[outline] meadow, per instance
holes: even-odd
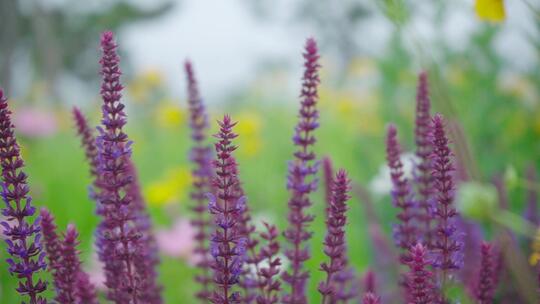
[[[399,210],[392,203],[392,185],[386,161],[386,133],[389,122],[396,125],[403,150],[402,157],[407,172],[414,166],[415,128],[418,76],[422,71],[427,74],[433,113],[442,113],[457,168],[455,205],[463,219],[475,227],[481,238],[504,248],[502,255],[508,261],[495,293],[496,303],[504,303],[513,297],[521,304],[538,300],[537,263],[540,248],[534,243],[539,214],[536,199],[540,185],[535,176],[539,168],[540,106],[540,72],[538,59],[527,71],[514,69],[491,47],[503,25],[486,21],[479,24],[467,46],[458,50],[445,46],[437,46],[437,59],[426,53],[427,44],[410,51],[405,45],[407,35],[397,30],[382,57],[356,56],[338,81],[336,64],[320,50],[319,122],[314,150],[318,160],[329,157],[335,168],[345,168],[351,181],[346,240],[350,266],[355,269],[358,287],[368,271],[375,273],[377,290],[384,303],[402,303],[394,297],[399,291],[399,274],[408,270],[397,258],[400,249],[394,247],[393,232]],[[189,158],[192,145],[188,96],[179,98],[172,95],[159,71],[150,71],[137,75],[126,74],[120,78],[125,85],[123,101],[126,105],[127,119],[126,131],[133,143],[132,160],[136,167],[146,208],[151,216],[160,252],[158,283],[163,285],[163,303],[197,303],[194,293],[200,286],[192,279],[197,273],[194,234],[191,192],[193,188],[192,163]],[[292,75],[279,71],[270,71],[256,76],[244,91],[231,95],[223,105],[205,101],[205,92],[201,92],[209,117],[209,134],[219,133],[217,122],[227,113],[239,124],[235,126],[239,175],[251,213],[252,222],[260,231],[262,220],[275,225],[282,233],[287,227],[288,201],[292,193],[287,188],[288,164],[295,150],[292,139],[301,99],[278,93],[289,88],[288,79],[296,79],[299,88],[303,75]],[[83,267],[93,282],[104,281],[96,255],[95,238],[100,219],[96,214],[96,204],[89,194],[93,181],[69,105],[51,108],[26,105],[18,100],[9,100],[8,105],[12,109],[16,136],[21,148],[33,203],[37,208],[46,207],[54,216],[61,232],[70,223],[75,224],[80,234],[80,248]],[[310,195],[313,204],[308,211],[316,216],[309,229],[314,235],[307,243],[312,257],[304,264],[310,275],[307,293],[310,304],[322,301],[317,285],[327,277],[319,265],[328,259],[322,245],[328,229],[325,223],[327,203],[324,179],[320,168],[318,190]],[[18,281],[8,272],[8,263],[0,263],[0,303],[19,303],[22,297],[15,291]],[[99,89],[96,85],[94,99],[77,102],[92,127],[101,123]],[[477,303],[472,292],[458,283],[447,291],[452,303]],[[480,268],[480,246],[464,259],[478,264],[466,267],[464,271]],[[297,66],[301,67],[304,41],[299,41]],[[7,246],[0,244],[0,260],[8,259]],[[540,52],[540,38],[531,36],[530,43]],[[54,299],[54,289],[51,284],[44,297]],[[183,58],[178,58],[178,73],[183,73]],[[51,282],[51,276],[43,271],[38,275]],[[98,284],[100,297],[104,299],[104,288]],[[285,247],[286,240],[280,233],[278,240]],[[287,257],[280,255],[284,264],[290,267]],[[198,81],[204,82],[205,75],[197,74]],[[528,208],[535,208],[536,214],[527,213]],[[394,260],[385,261],[385,253]]]

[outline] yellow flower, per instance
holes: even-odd
[[[160,87],[164,83],[164,79],[162,74],[160,71],[152,69],[153,70],[148,70],[144,72],[141,76],[141,80],[148,86],[152,88],[156,88]]]
[[[177,104],[176,106],[174,101],[167,100],[162,102],[161,102],[156,112],[156,116],[157,124],[163,127],[170,128],[176,128],[184,124],[184,117],[185,113]]]
[[[176,168],[168,171],[162,179],[149,185],[145,190],[146,199],[149,204],[153,206],[162,206],[177,202],[186,196],[190,187],[192,179],[190,171],[186,168],[182,167],[180,168]]]
[[[149,185],[146,190],[146,195],[148,203],[153,206],[161,206],[169,204],[173,202],[176,198],[176,190],[173,183],[166,181],[156,182]]]
[[[252,157],[258,154],[261,149],[262,145],[261,132],[261,122],[262,120],[259,114],[255,112],[243,112],[236,115],[236,120],[238,121],[238,125],[236,127],[236,133],[239,134],[239,148],[238,152],[241,156]]]
[[[477,16],[482,20],[494,22],[499,22],[505,20],[505,13],[504,0],[476,0],[475,8]]]
[[[148,70],[137,76],[127,87],[128,91],[135,102],[143,103],[148,101],[152,95],[152,92],[154,92],[162,87],[164,82],[164,78],[161,72],[157,70],[151,69],[153,70]]]
[[[537,112],[535,115],[534,121],[533,124],[534,131],[535,131],[537,135],[540,134],[540,112]]]
[[[361,93],[355,93],[347,92],[336,96],[335,101],[336,113],[342,123],[344,123],[346,128],[350,129],[353,132],[361,132],[362,134],[371,135],[379,134],[383,129],[383,123],[380,118],[378,111],[379,100],[376,94]]]
[[[504,74],[500,77],[498,85],[506,92],[517,98],[527,106],[531,108],[536,108],[538,101],[538,92],[536,87],[532,80],[523,75],[516,74],[512,73]]]
[[[349,65],[349,70],[352,76],[361,77],[370,77],[374,76],[377,72],[377,69],[376,62],[372,59],[365,57],[355,57],[351,62],[350,67]]]
[[[461,86],[465,84],[466,82],[466,75],[464,70],[458,65],[451,65],[447,71],[446,72],[446,78],[450,84],[451,84],[455,86]]]

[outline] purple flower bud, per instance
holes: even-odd
[[[33,275],[47,268],[44,260],[45,255],[40,244],[40,234],[39,219],[32,221],[31,217],[35,214],[35,209],[32,205],[27,182],[27,176],[23,171],[24,163],[20,155],[20,149],[14,134],[14,127],[11,121],[11,112],[8,108],[7,100],[0,88],[0,165],[2,169],[2,196],[6,206],[1,213],[7,218],[2,223],[8,254],[12,256],[6,260],[9,265],[9,272],[19,280],[19,284],[16,290],[22,295],[28,296],[28,304],[45,304],[46,300],[40,294],[46,290],[47,284]]]

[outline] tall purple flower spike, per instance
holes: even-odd
[[[431,162],[432,144],[430,139],[431,125],[431,116],[430,111],[431,105],[428,82],[427,73],[424,71],[419,74],[418,81],[416,104],[415,134],[416,154],[418,160],[413,169],[417,193],[416,200],[418,206],[416,216],[421,224],[418,228],[418,233],[428,247],[430,247],[433,235],[432,218],[431,212],[433,203],[433,186],[432,188],[433,179],[431,173]]]
[[[130,194],[133,178],[130,167],[131,143],[123,129],[126,122],[125,106],[120,102],[122,86],[120,80],[119,58],[116,52],[117,45],[112,32],[103,32],[101,39],[101,47],[103,54],[101,61],[102,68],[101,73],[103,80],[101,87],[101,93],[103,101],[102,110],[102,127],[98,128],[99,132],[96,142],[99,163],[98,174],[100,192],[96,195],[100,205],[98,209],[103,218],[97,232],[97,242],[99,259],[105,264],[107,295],[109,300],[119,303],[130,303],[137,304],[143,302],[144,287],[149,275],[136,267],[136,261],[141,259],[144,250],[141,246],[141,231],[137,230],[136,220],[137,216],[133,204],[133,198]]]
[[[259,269],[260,276],[262,277],[261,284],[263,288],[262,292],[257,296],[256,301],[257,304],[273,304],[278,303],[279,297],[278,295],[281,290],[281,283],[277,278],[280,271],[281,261],[278,255],[280,250],[280,246],[277,240],[278,235],[278,231],[276,227],[267,223],[264,223],[266,231],[261,233],[260,236],[265,243],[260,249],[260,255],[263,260],[266,261],[266,266]]]
[[[20,149],[14,134],[14,127],[11,121],[11,112],[8,108],[7,100],[4,95],[3,90],[0,89],[0,164],[2,168],[2,197],[6,205],[1,211],[6,220],[0,222],[7,245],[7,252],[11,257],[6,260],[9,265],[9,272],[19,280],[17,292],[28,297],[28,304],[46,304],[46,299],[40,294],[46,290],[47,284],[37,277],[38,273],[46,268],[45,254],[42,250],[39,219],[32,220],[36,210],[32,204],[27,181],[27,176],[23,171],[24,163],[20,155]]]
[[[494,260],[495,256],[494,255],[493,248],[491,244],[484,242],[481,245],[481,261],[480,270],[478,275],[478,279],[476,287],[474,290],[476,300],[478,304],[489,304],[493,303],[494,294],[496,286],[495,284],[497,280],[495,270],[496,264]]]
[[[336,175],[335,180],[333,184],[332,195],[329,212],[326,222],[327,232],[324,242],[324,253],[329,257],[329,262],[325,262],[321,264],[321,270],[326,272],[326,281],[321,282],[318,289],[322,296],[322,304],[330,303],[337,292],[335,284],[335,275],[344,270],[346,266],[345,253],[346,248],[345,239],[345,226],[347,222],[346,212],[348,209],[346,203],[349,198],[350,181],[345,170],[339,170]]]
[[[208,128],[208,120],[206,110],[199,92],[197,81],[190,61],[186,61],[184,66],[188,85],[188,101],[190,113],[190,118],[189,123],[191,130],[191,136],[193,143],[189,157],[194,165],[192,172],[193,182],[193,190],[191,193],[191,198],[196,204],[192,207],[195,217],[191,222],[193,226],[197,229],[195,236],[196,245],[194,251],[200,258],[196,266],[200,269],[200,273],[195,277],[196,281],[200,284],[201,288],[196,294],[197,298],[202,301],[206,301],[210,295],[210,285],[212,282],[211,274],[208,242],[209,236],[210,220],[206,215],[207,207],[205,194],[212,191],[211,187],[212,169],[212,153],[210,145],[206,144]]]
[[[210,298],[211,302],[217,304],[231,304],[240,302],[240,294],[234,291],[234,287],[238,282],[246,255],[246,238],[239,233],[239,221],[242,211],[245,207],[245,197],[238,198],[239,179],[237,175],[236,162],[232,154],[237,148],[232,142],[237,136],[232,130],[236,123],[231,120],[230,116],[225,115],[222,121],[218,121],[220,128],[219,132],[214,136],[219,140],[215,143],[216,157],[214,164],[216,175],[213,180],[213,185],[216,190],[216,195],[208,192],[209,204],[209,211],[214,215],[215,229],[211,237],[211,247],[210,252],[214,259],[212,266],[214,273],[215,290]]]
[[[413,222],[414,215],[413,210],[414,204],[410,185],[408,180],[404,175],[403,165],[400,158],[401,152],[401,148],[397,138],[397,128],[393,125],[389,125],[387,132],[386,146],[387,156],[387,160],[393,187],[392,190],[392,199],[393,203],[400,211],[397,216],[399,223],[394,228],[394,235],[396,243],[403,251],[400,255],[400,259],[403,263],[407,258],[410,247],[417,243],[416,232],[416,228]]]
[[[409,271],[406,275],[407,303],[422,304],[438,303],[434,294],[433,274],[428,268],[431,262],[428,257],[428,248],[419,243],[411,247],[410,252]]]
[[[444,289],[446,279],[449,272],[457,270],[461,267],[462,261],[462,245],[455,221],[458,213],[454,206],[454,197],[455,187],[453,179],[454,168],[452,152],[449,147],[449,141],[445,132],[443,117],[438,113],[433,119],[433,137],[432,172],[437,203],[434,212],[437,225],[436,234],[432,246],[435,257],[434,266],[441,270],[441,285]]]
[[[129,159],[127,168],[132,179],[127,192],[133,203],[128,206],[135,215],[134,221],[138,231],[140,231],[140,251],[137,259],[134,261],[137,271],[146,275],[145,280],[141,281],[141,299],[149,303],[156,304],[162,303],[161,294],[161,287],[157,282],[157,273],[156,269],[159,262],[158,249],[153,232],[152,223],[148,213],[146,209],[146,205],[142,196],[138,180],[135,165]],[[86,118],[78,108],[73,108],[73,114],[77,127],[77,132],[81,139],[81,144],[85,152],[85,155],[90,165],[90,173],[94,179],[92,193],[93,198],[99,201],[96,190],[101,189],[100,183],[98,150],[95,137],[90,127]],[[98,204],[97,214],[104,215],[104,205]]]
[[[309,272],[304,269],[303,263],[311,257],[309,251],[305,244],[312,236],[312,232],[306,230],[315,217],[306,213],[306,209],[312,205],[309,194],[317,189],[317,180],[315,176],[318,170],[318,165],[314,162],[316,157],[311,147],[317,142],[312,132],[319,126],[318,119],[319,115],[316,106],[318,99],[317,88],[319,81],[318,70],[320,66],[318,62],[319,58],[316,41],[311,38],[306,43],[304,57],[305,61],[304,65],[305,69],[301,94],[301,107],[299,111],[299,121],[292,140],[298,149],[294,154],[295,160],[289,163],[287,187],[291,193],[291,197],[288,203],[289,209],[288,220],[289,224],[284,236],[290,245],[285,251],[285,256],[291,261],[291,269],[282,275],[283,281],[290,286],[290,290],[283,295],[282,302],[286,303],[303,304],[307,302],[305,291]]]

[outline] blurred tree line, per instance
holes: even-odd
[[[143,6],[141,2],[127,1],[51,1],[45,0],[37,1],[9,0],[1,0],[0,5],[0,85],[9,92],[13,90],[19,80],[24,79],[30,83],[39,82],[44,84],[44,99],[57,102],[61,101],[58,89],[59,78],[65,73],[84,81],[95,80],[98,75],[95,60],[98,51],[96,37],[105,29],[116,31],[125,26],[142,20],[146,20],[158,17],[168,11],[174,5],[172,0],[156,1],[150,6]],[[22,66],[24,70],[18,70],[17,66]]]

